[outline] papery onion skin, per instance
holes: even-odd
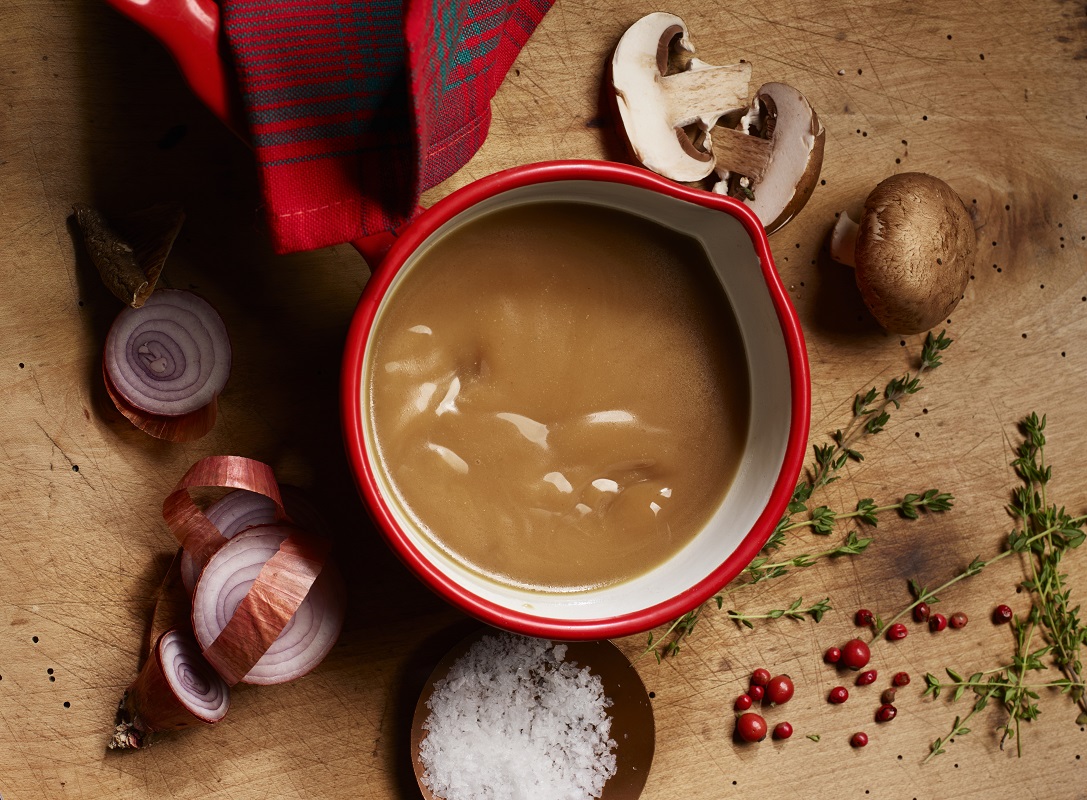
[[[134,749],[144,746],[152,733],[183,729],[198,724],[213,724],[223,718],[229,709],[229,687],[201,655],[198,645],[191,636],[171,628],[160,636],[137,678],[125,692],[117,713],[117,723],[108,749]]]
[[[259,493],[238,489],[229,493],[207,509],[204,514],[227,541],[236,534],[251,527],[277,522],[275,502]],[[190,553],[183,550],[180,563],[181,576],[187,592],[191,596],[203,565],[196,560]]]
[[[204,514],[225,539],[231,539],[235,534],[252,527],[283,521],[283,516],[277,516],[275,500],[259,493],[242,489],[238,489],[229,493],[205,510]],[[309,532],[322,535],[326,534],[327,526],[317,510],[300,489],[289,485],[281,485],[280,491],[288,519]],[[188,552],[182,552],[180,565],[182,582],[191,598],[196,582],[203,564],[199,564]]]
[[[153,437],[176,443],[194,441],[206,435],[214,426],[217,416],[217,398],[207,405],[188,414],[177,416],[162,416],[148,413],[133,406],[124,399],[113,385],[103,363],[103,378],[107,393],[117,410],[137,428]]]
[[[232,355],[226,327],[218,313],[198,295],[182,290],[160,290],[153,293],[142,307],[125,309],[116,318],[107,336],[104,355],[104,368],[108,390],[118,408],[127,418],[162,417],[186,417],[213,405],[229,378]],[[137,422],[138,426],[154,435],[153,419],[145,426]]]
[[[194,561],[198,569],[202,568],[210,556],[226,543],[227,539],[195,502],[190,493],[190,489],[207,487],[245,489],[268,497],[274,504],[276,520],[284,520],[286,515],[278,485],[271,467],[259,461],[240,456],[211,456],[194,463],[163,502],[163,517],[180,544]]]
[[[240,532],[211,557],[200,576],[193,599],[193,630],[205,656],[227,683],[275,684],[295,679],[317,666],[333,647],[342,627],[346,601],[342,577],[334,564],[327,561],[327,540],[313,536],[291,526],[267,525]]]

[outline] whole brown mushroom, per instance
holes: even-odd
[[[976,236],[970,216],[958,195],[943,181],[925,173],[902,173],[883,180],[867,197],[861,222],[857,224],[843,212],[831,235],[830,254],[835,261],[855,267],[857,284],[865,303],[879,323],[890,332],[909,334],[927,331],[947,317],[963,296],[976,253]]]

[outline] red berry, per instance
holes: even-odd
[[[926,602],[919,602],[913,609],[913,617],[916,622],[923,622],[929,619],[930,615],[930,608]]]
[[[908,685],[910,682],[910,675],[906,672],[898,672],[893,677],[892,682],[895,687],[902,687]]]
[[[874,615],[870,610],[861,608],[855,614],[855,624],[862,627],[871,625],[874,620]]]
[[[772,674],[767,670],[763,668],[759,668],[753,672],[750,681],[750,685],[765,686],[769,683]]]
[[[1010,622],[1013,617],[1013,611],[1008,605],[1002,604],[994,608],[993,617],[993,622],[996,624],[1002,624]]]
[[[746,693],[738,696],[734,703],[734,709],[737,711],[745,711],[752,707],[753,699]]]
[[[782,740],[790,738],[793,732],[793,726],[788,722],[782,722],[777,724],[773,730],[773,738],[775,739]]]
[[[907,637],[909,631],[903,623],[893,623],[888,629],[886,633],[886,638],[891,641],[899,641]]]
[[[856,732],[851,738],[850,743],[853,748],[861,748],[867,745],[869,740],[867,734],[863,732]]]
[[[897,710],[894,705],[888,703],[880,706],[877,711],[875,716],[876,722],[887,722],[893,720],[897,714]]]
[[[859,674],[856,680],[856,684],[859,686],[869,685],[875,682],[878,676],[876,670],[869,670]]]
[[[852,639],[842,647],[841,662],[846,666],[854,670],[860,669],[868,664],[870,657],[870,650],[867,644],[863,641],[859,639]]]
[[[948,626],[948,620],[943,614],[935,613],[929,618],[929,625],[930,631],[937,632],[942,631]]]
[[[737,721],[737,732],[741,739],[748,742],[755,742],[762,741],[765,737],[767,733],[767,725],[763,717],[756,713],[749,712],[740,716]]]
[[[896,692],[895,688],[888,688],[883,691],[880,698],[882,704],[893,704],[896,698]]]
[[[780,675],[771,679],[766,686],[766,698],[772,703],[780,705],[785,703],[794,696],[794,683],[788,675]]]
[[[824,654],[824,661],[829,664],[835,664],[839,662],[842,656],[842,652],[840,648],[836,647],[829,647]]]
[[[849,696],[848,690],[841,685],[830,690],[828,697],[828,702],[835,704],[840,704],[846,702]]]
[[[959,629],[965,627],[968,622],[968,618],[966,614],[962,612],[955,612],[950,618],[949,623],[952,628]]]
[[[751,685],[748,689],[747,693],[751,698],[752,700],[757,702],[762,700],[766,689],[762,686],[756,685]]]

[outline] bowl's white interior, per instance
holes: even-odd
[[[492,581],[458,564],[416,528],[409,515],[399,506],[377,456],[364,379],[362,405],[366,412],[364,424],[366,446],[371,463],[376,464],[376,480],[401,529],[423,556],[459,585],[483,599],[510,610],[551,620],[592,620],[628,614],[661,603],[693,587],[720,566],[746,536],[765,507],[783,464],[790,425],[791,404],[789,368],[783,333],[760,268],[752,240],[738,220],[724,212],[713,210],[645,189],[599,181],[561,181],[516,188],[484,200],[453,218],[430,236],[404,264],[382,301],[382,308],[396,293],[397,283],[423,253],[447,233],[499,207],[538,202],[569,202],[598,204],[650,219],[701,241],[731,301],[743,337],[751,379],[751,413],[747,443],[734,482],[706,528],[670,560],[640,577],[621,584],[585,591],[549,593],[525,590]],[[364,356],[363,375],[370,375],[370,348]]]

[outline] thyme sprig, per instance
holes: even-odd
[[[977,696],[972,711],[963,718],[956,716],[950,735],[934,740],[925,761],[945,752],[949,738],[970,733],[965,723],[994,700],[1001,704],[1008,717],[1002,726],[1001,747],[1008,738],[1016,739],[1017,753],[1021,755],[1020,722],[1039,718],[1038,691],[1049,687],[1069,695],[1081,711],[1075,723],[1087,725],[1087,703],[1083,678],[1082,650],[1087,641],[1087,633],[1078,617],[1079,607],[1070,607],[1070,591],[1066,585],[1067,575],[1060,572],[1061,558],[1086,540],[1087,515],[1072,517],[1062,508],[1048,502],[1047,491],[1053,470],[1045,461],[1045,418],[1033,413],[1019,425],[1024,438],[1012,464],[1023,484],[1014,490],[1008,510],[1018,525],[1009,534],[1006,550],[986,562],[975,560],[976,572],[1013,553],[1023,557],[1030,575],[1020,585],[1031,592],[1032,606],[1025,619],[1014,619],[1016,646],[1011,663],[964,678],[949,667],[946,671],[952,683],[944,683],[931,674],[926,675],[926,693],[937,698],[942,690],[952,689],[952,700],[959,700],[968,689]],[[1027,673],[1048,671],[1053,665],[1064,674],[1060,679],[1036,683],[1027,682]],[[907,611],[922,601],[932,603],[948,584],[931,591],[912,583],[917,598]],[[969,577],[965,572],[953,581]],[[1042,646],[1034,645],[1039,636]]]
[[[814,553],[805,553],[772,563],[769,555],[786,543],[788,533],[807,528],[820,535],[829,535],[840,520],[855,519],[861,524],[876,527],[879,514],[896,512],[908,519],[917,519],[921,510],[941,512],[952,508],[953,496],[932,488],[918,494],[906,494],[897,503],[878,505],[871,497],[860,500],[853,512],[837,512],[824,505],[809,510],[809,502],[815,492],[839,479],[839,472],[848,461],[862,462],[865,456],[856,448],[862,438],[882,432],[889,421],[892,407],[899,410],[904,399],[922,389],[921,377],[941,365],[943,352],[953,343],[942,330],[936,337],[931,332],[926,336],[917,370],[889,380],[881,394],[875,387],[854,396],[851,420],[844,430],[840,429],[831,434],[831,442],[813,446],[813,460],[794,490],[786,509],[757,558],[745,569],[746,585],[782,576],[793,570],[810,566],[825,558],[858,555],[874,540],[851,530],[838,546]],[[715,602],[720,610],[724,599],[718,595],[671,623],[659,637],[650,632],[643,656],[652,652],[659,663],[662,657],[678,655],[681,641],[690,635],[709,602]],[[808,519],[795,521],[795,517],[807,511]]]
[[[680,645],[690,634],[700,617],[709,602],[715,602],[719,610],[723,607],[724,599],[722,595],[717,595],[710,601],[704,602],[691,611],[672,621],[668,627],[659,637],[655,637],[652,631],[648,634],[647,645],[636,661],[651,652],[655,657],[658,664],[663,658],[678,655],[681,649]]]
[[[1052,652],[1052,647],[1047,645],[1031,650],[1038,613],[1034,607],[1026,620],[1018,617],[1012,623],[1016,638],[1016,651],[1011,663],[994,669],[977,672],[967,678],[950,668],[945,668],[950,682],[943,682],[931,672],[925,675],[926,687],[924,695],[938,698],[943,691],[950,691],[955,702],[967,691],[972,691],[977,698],[971,711],[965,718],[956,717],[950,734],[932,741],[926,762],[946,751],[946,745],[952,737],[966,735],[971,731],[964,725],[974,714],[986,708],[991,700],[1000,703],[1009,716],[1002,726],[1000,745],[1002,750],[1006,740],[1015,738],[1017,755],[1022,756],[1020,726],[1020,721],[1037,719],[1040,713],[1038,692],[1047,689],[1056,689],[1063,693],[1082,692],[1084,685],[1065,678],[1033,683],[1026,681],[1027,672],[1048,671],[1048,666],[1043,659]]]
[[[837,472],[848,460],[863,461],[863,455],[854,447],[862,437],[879,433],[884,429],[890,418],[890,411],[892,404],[897,411],[905,398],[922,390],[921,379],[924,374],[939,367],[942,363],[942,354],[954,341],[946,337],[944,330],[934,338],[931,332],[926,336],[918,368],[914,374],[908,372],[887,382],[881,397],[874,386],[863,395],[855,395],[852,419],[844,430],[837,430],[831,437],[833,444],[815,448],[816,469],[809,480],[813,490],[827,485],[837,479]]]
[[[798,597],[787,609],[774,609],[764,613],[754,614],[747,614],[733,610],[725,612],[727,616],[738,624],[748,628],[754,628],[752,620],[763,619],[778,619],[783,618],[801,620],[809,616],[816,622],[820,622],[827,611],[831,610],[828,597],[806,608],[801,608],[803,601],[803,597]]]
[[[814,493],[840,479],[839,472],[850,460],[860,463],[865,457],[857,448],[861,439],[882,432],[890,419],[891,407],[899,409],[904,399],[922,389],[921,379],[924,374],[938,368],[942,363],[942,353],[953,343],[942,330],[938,335],[928,334],[923,345],[919,365],[915,373],[907,373],[888,382],[881,395],[874,386],[864,394],[855,395],[852,406],[852,418],[845,428],[836,430],[831,436],[831,443],[813,446],[813,459],[803,479],[796,486],[786,510],[763,548],[765,554],[786,543],[786,532],[808,524],[820,532],[829,532],[835,518],[842,517],[823,506],[810,510],[811,518],[799,524],[793,522],[795,516],[809,511],[808,504]],[[952,496],[946,495],[948,502]]]
[[[757,583],[763,580],[780,577],[786,574],[792,569],[809,567],[821,559],[847,555],[859,555],[875,540],[871,537],[861,537],[857,531],[850,531],[844,541],[837,546],[823,551],[809,554],[801,554],[782,561],[770,562],[769,557],[760,555],[746,568],[745,573],[749,579],[747,585]]]
[[[1080,547],[1087,536],[1083,528],[1085,517],[1072,518],[1064,509],[1049,503],[1046,495],[1053,468],[1045,463],[1045,434],[1046,418],[1033,413],[1021,423],[1024,440],[1017,452],[1018,458],[1011,463],[1024,484],[1015,491],[1009,511],[1019,522],[1022,529],[1011,536],[1021,542],[1029,542],[1030,577],[1021,584],[1032,593],[1043,636],[1051,646],[1056,666],[1079,688],[1073,692],[1073,698],[1082,710],[1081,719],[1087,722],[1087,703],[1082,686],[1083,669],[1081,652],[1087,641],[1087,632],[1079,618],[1079,607],[1070,607],[1070,591],[1065,584],[1067,575],[1060,571],[1061,560],[1068,551]],[[1042,531],[1034,536],[1029,535],[1033,531]]]

